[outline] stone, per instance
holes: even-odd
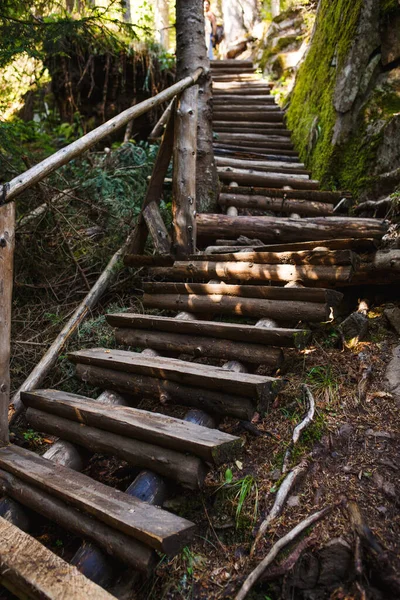
[[[395,329],[398,334],[400,334],[400,308],[396,307],[392,307],[394,308],[388,308],[384,310],[384,314],[393,328]]]
[[[385,375],[385,381],[387,390],[392,394],[396,401],[400,401],[400,345],[393,349],[392,358],[387,367]]]
[[[287,501],[287,505],[291,507],[296,507],[300,506],[300,500],[299,496],[294,495],[290,495]]]
[[[396,14],[391,16],[390,20],[388,20],[382,36],[382,44],[381,48],[382,54],[382,64],[385,66],[395,61],[400,58],[400,14]]]
[[[349,423],[345,423],[340,427],[339,432],[339,436],[345,440],[349,439],[354,431],[354,427]]]
[[[340,113],[346,113],[351,109],[359,93],[361,82],[365,71],[368,65],[372,54],[380,45],[379,22],[379,0],[365,0],[362,7],[356,34],[355,38],[344,65],[338,73],[333,100],[335,109]]]
[[[358,344],[358,342],[365,340],[368,334],[369,328],[369,322],[367,317],[360,313],[355,312],[345,319],[338,327],[344,342],[347,346],[352,347]]]
[[[394,484],[386,480],[376,471],[373,475],[372,479],[377,488],[381,491],[388,497],[393,500],[397,499],[396,489]]]

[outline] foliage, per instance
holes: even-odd
[[[217,489],[223,491],[225,496],[234,508],[235,512],[235,521],[237,529],[246,524],[249,520],[252,524],[256,521],[258,513],[258,497],[259,495],[257,482],[253,475],[247,475],[233,482],[233,474],[230,468],[225,471],[225,482]]]

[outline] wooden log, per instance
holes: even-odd
[[[250,109],[250,112],[257,112],[255,111],[271,113],[272,112],[278,112],[282,113],[281,108],[277,104],[267,103],[258,105],[254,104],[248,105],[247,100],[240,103],[232,102],[226,105],[222,105],[217,103],[215,107],[215,112],[224,112],[228,117],[231,112],[243,112]],[[239,135],[232,131],[232,135],[239,137]],[[243,121],[247,121],[244,118]]]
[[[102,522],[158,550],[171,554],[177,552],[192,537],[194,525],[186,520],[141,502],[107,486],[99,483],[87,476],[61,466],[57,466],[33,453],[21,448],[8,446],[0,449],[0,468],[68,503],[80,510],[95,517]]]
[[[9,441],[8,410],[10,399],[10,353],[11,331],[12,296],[13,286],[13,269],[15,238],[15,206],[13,202],[7,206],[0,206],[0,322],[1,326],[0,345],[0,444],[7,444]]]
[[[362,261],[358,269],[355,274],[355,280],[354,285],[369,284],[379,284],[379,285],[400,283],[400,250],[380,250],[375,253],[362,257]]]
[[[356,268],[359,263],[359,257],[352,250],[302,250],[304,251],[273,252],[241,251],[215,255],[211,253],[195,254],[189,257],[189,261],[194,261],[227,262],[241,262],[245,261],[252,262],[259,264],[288,264],[301,265],[305,264],[312,265],[333,265],[337,266],[350,265]]]
[[[308,344],[310,337],[310,332],[306,330],[288,329],[279,328],[275,329],[261,330],[251,325],[246,325],[209,321],[177,321],[173,318],[125,313],[119,314],[108,314],[106,317],[109,324],[114,327],[149,331],[155,333],[180,333],[186,335],[201,336],[221,340],[230,340],[238,342],[245,340],[247,343],[281,347],[294,347],[303,348]],[[317,292],[315,288],[308,291]]]
[[[231,66],[239,69],[244,66],[253,66],[253,61],[249,59],[222,59],[212,63],[211,64],[213,69],[224,68],[228,66]]]
[[[126,373],[100,367],[78,364],[76,368],[76,375],[88,384],[104,387],[128,394],[135,398],[141,398],[146,397],[160,399],[164,402],[170,401],[174,403],[197,408],[213,414],[228,416],[244,420],[251,420],[254,416],[258,409],[252,399],[233,394],[179,384],[172,381]],[[271,399],[279,391],[277,386],[271,393]],[[259,409],[265,410],[265,406]]]
[[[63,527],[68,531],[92,540],[109,554],[139,570],[149,573],[156,563],[156,555],[149,547],[125,534],[78,510],[70,505],[33,484],[4,470],[0,469],[0,483],[2,490],[15,500]]]
[[[146,307],[171,310],[186,310],[194,312],[215,315],[223,314],[243,316],[257,318],[269,317],[281,322],[295,322],[299,321],[320,322],[328,320],[330,312],[327,306],[319,303],[312,303],[288,301],[286,302],[253,298],[223,296],[219,295],[199,296],[193,294],[181,295],[172,294],[156,295],[145,294],[144,303]]]
[[[190,336],[176,333],[158,332],[153,333],[145,331],[129,329],[116,329],[115,333],[117,344],[122,345],[141,348],[149,346],[157,350],[171,352],[178,354],[188,354],[197,357],[203,356],[228,360],[238,360],[258,364],[265,364],[272,367],[279,367],[283,360],[283,353],[278,349],[252,344],[195,336]]]
[[[271,171],[275,172],[308,175],[311,173],[305,169],[303,163],[288,164],[284,162],[261,160],[239,159],[227,156],[216,156],[216,162],[217,166],[245,168],[260,170],[267,172]],[[253,194],[245,196],[251,198],[255,195]],[[231,194],[235,196],[237,194]]]
[[[307,288],[297,289],[286,287],[271,286],[259,285],[230,285],[223,282],[213,283],[197,283],[149,282],[144,284],[144,289],[147,294],[175,294],[218,295],[239,296],[253,298],[286,301],[326,303],[330,306],[338,306],[343,298],[343,294],[333,290],[321,288]],[[115,321],[109,320],[107,315],[108,320],[112,325]]]
[[[197,120],[198,86],[194,86],[184,92],[180,97],[177,108],[175,131],[173,188],[172,212],[173,216],[174,244],[174,252],[179,258],[194,252],[196,248],[196,175],[197,145]]]
[[[124,265],[131,267],[165,266],[171,266],[175,260],[171,256],[167,255],[151,255],[131,254],[127,254],[124,258]]]
[[[103,139],[126,125],[132,120],[165,102],[170,100],[196,82],[204,70],[198,67],[194,74],[183,79],[155,96],[129,108],[52,155],[33,167],[2,186],[0,193],[0,205],[9,202],[27,188],[36,184],[56,169],[78,156]]]
[[[334,204],[344,197],[346,197],[346,192],[338,192],[315,190],[297,190],[253,187],[237,186],[234,191],[235,195],[245,195],[249,196],[253,195],[260,196],[265,196],[273,198],[301,199],[313,201],[324,202]],[[232,193],[232,189],[228,186],[224,185],[221,190],[221,193],[226,194]],[[297,163],[298,166],[301,163]]]
[[[149,232],[152,238],[155,249],[159,254],[169,254],[171,250],[171,240],[163,220],[156,202],[152,200],[143,210],[143,217],[146,223]]]
[[[273,212],[290,214],[294,212],[300,215],[311,216],[329,216],[333,215],[333,205],[320,202],[316,202],[298,199],[288,199],[270,198],[265,196],[225,194],[221,194],[218,201],[221,206],[234,206],[243,209],[253,209]]]
[[[67,598],[71,600],[79,600],[83,598],[90,600],[112,600],[112,596],[106,591],[90,581],[75,568],[46,548],[41,543],[0,517],[0,534],[2,542],[0,548],[0,558],[1,564],[0,583],[20,598],[38,599],[45,598]]]
[[[8,410],[8,417],[11,424],[22,410],[23,406],[20,396],[22,391],[26,391],[34,389],[39,386],[46,376],[51,370],[55,364],[65,344],[97,303],[110,284],[114,281],[119,271],[120,262],[129,249],[134,238],[135,232],[131,232],[124,244],[114,255],[108,263],[105,269],[89,292],[76,309],[50,347],[30,374],[14,395]]]
[[[248,111],[249,112],[241,111],[237,111],[225,112],[217,106],[213,114],[213,118],[218,121],[219,120],[229,121],[233,122],[237,121],[260,122],[266,123],[273,122],[283,122],[285,112],[278,110],[264,112]]]
[[[168,449],[176,450],[180,453],[189,453],[215,464],[221,464],[237,453],[241,445],[240,439],[217,430],[197,426],[180,419],[169,417],[156,413],[129,407],[109,407],[99,405],[85,397],[56,390],[39,390],[24,393],[23,398],[25,406],[99,429],[135,440],[141,441]],[[151,343],[145,345],[151,347]]]
[[[273,96],[269,95],[256,94],[250,95],[245,96],[245,98],[239,94],[232,93],[228,94],[220,94],[214,95],[213,100],[213,106],[223,106],[231,104],[239,104],[242,106],[263,105],[268,104],[274,104],[275,100]]]
[[[214,142],[213,147],[216,151],[225,150],[229,150],[235,153],[244,154],[250,154],[254,157],[265,157],[270,160],[275,158],[278,160],[292,161],[293,160],[298,161],[298,156],[295,150],[279,149],[272,145],[268,146],[246,146],[235,143],[225,142],[219,142],[218,140]]]
[[[157,140],[162,137],[163,133],[172,113],[173,113],[174,109],[174,99],[169,103],[154,127],[148,136],[148,141],[152,142]]]
[[[219,122],[217,123],[224,123],[217,126],[214,122],[213,129],[218,135],[218,139],[220,139],[220,135],[231,132],[233,126],[235,127],[235,131],[246,134],[260,134],[268,136],[278,135],[284,138],[284,139],[288,139],[291,133],[283,128],[278,128],[273,125],[275,124],[261,123],[255,123],[244,125],[240,125],[234,124],[227,122]]]
[[[204,462],[199,458],[149,443],[121,436],[105,430],[75,422],[69,419],[37,410],[29,407],[27,413],[27,419],[31,426],[37,430],[60,437],[79,444],[95,453],[99,452],[104,454],[117,456],[131,465],[143,469],[149,469],[176,482],[186,488],[195,490],[201,488],[208,471]],[[63,413],[67,412],[64,407]]]
[[[157,357],[151,358],[145,357],[138,353],[119,350],[107,350],[100,348],[77,351],[68,355],[73,363],[87,364],[150,377],[154,377],[192,386],[231,393],[260,400],[262,404],[264,398],[269,397],[271,388],[277,380],[270,377],[255,375],[226,374],[220,367],[198,364],[171,358],[163,358]]]
[[[270,217],[259,217],[249,216],[229,217],[224,215],[210,214],[199,214],[197,218],[198,232],[199,237],[215,239],[217,237],[240,235],[259,239],[265,242],[275,243],[279,241],[283,243],[318,240],[331,238],[335,239],[344,238],[375,238],[379,239],[386,233],[388,226],[387,222],[379,219],[367,219],[344,217],[319,217],[298,219]]]
[[[218,174],[221,181],[226,182],[231,182],[242,183],[248,185],[253,185],[269,187],[282,187],[289,186],[294,189],[302,189],[307,190],[318,189],[319,185],[318,181],[300,178],[290,175],[268,174],[270,173],[255,172],[233,169],[226,167],[220,167],[218,170]],[[225,170],[229,168],[231,170]]]
[[[378,246],[378,241],[371,238],[358,239],[354,238],[337,239],[292,243],[286,244],[265,245],[261,244],[252,246],[236,245],[238,240],[216,240],[220,245],[208,247],[205,252],[213,254],[220,254],[232,252],[252,251],[257,252],[276,252],[287,251],[300,252],[308,250],[329,250],[333,251],[337,250],[348,249],[360,253],[366,253],[375,252]]]
[[[171,113],[158,151],[154,166],[145,197],[143,201],[141,213],[139,214],[130,245],[129,250],[129,254],[142,254],[144,249],[148,234],[148,228],[144,217],[143,210],[154,201],[157,205],[162,197],[165,177],[173,154],[175,119],[175,98],[172,103],[174,109]]]
[[[315,282],[320,281],[339,284],[351,281],[353,270],[351,266],[312,265],[270,264],[260,264],[244,261],[220,262],[202,261],[176,261],[172,267],[160,268],[155,268],[151,271],[154,276],[161,272],[163,276],[175,281],[189,278],[197,280],[218,278],[224,281],[239,280],[245,282],[258,282],[262,281],[285,282],[301,280]],[[144,301],[147,299],[145,294]]]

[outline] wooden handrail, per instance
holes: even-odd
[[[169,100],[187,88],[196,83],[203,71],[202,67],[198,69],[191,75],[186,77],[155,96],[127,109],[111,119],[67,146],[63,148],[20,175],[0,187],[0,206],[9,203],[18,195],[28,188],[36,184],[56,169],[65,164],[100,141],[111,133],[121,128],[133,119],[147,112],[151,109]]]

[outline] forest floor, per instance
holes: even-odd
[[[220,424],[222,430],[241,436],[244,441],[241,459],[212,470],[201,493],[195,494],[174,488],[165,507],[195,522],[198,526],[195,542],[172,560],[162,557],[153,577],[135,590],[131,596],[139,600],[233,598],[247,575],[268,552],[274,543],[303,519],[326,506],[335,506],[332,513],[305,534],[308,547],[294,568],[283,576],[275,568],[283,559],[279,556],[272,566],[276,573],[272,580],[257,586],[248,597],[261,600],[342,598],[393,599],[386,593],[370,551],[363,548],[362,572],[355,578],[354,546],[356,538],[345,507],[335,505],[342,500],[356,501],[365,520],[382,550],[381,557],[400,573],[400,556],[399,471],[400,467],[399,402],[385,390],[384,373],[399,339],[387,322],[382,306],[372,308],[368,313],[370,329],[367,340],[349,348],[343,346],[334,323],[315,329],[313,345],[302,351],[289,350],[278,374],[288,382],[266,417],[259,419],[245,430],[236,420],[226,419]],[[291,464],[297,466],[304,458],[308,465],[306,473],[291,495],[281,515],[273,522],[250,559],[249,553],[257,528],[271,508],[283,477],[281,471],[283,458],[295,426],[302,420],[306,407],[300,392],[303,382],[308,385],[315,399],[317,408],[313,422],[304,432],[292,455]],[[135,476],[135,470],[118,460],[96,454],[87,468],[87,475],[124,490]],[[80,541],[38,520],[36,535],[45,544],[65,558],[71,558]],[[88,328],[89,336],[71,342],[69,347],[95,346],[103,338],[103,345],[112,345],[112,331],[106,326],[100,312]],[[52,440],[26,428],[23,421],[15,432],[15,441],[42,453]],[[117,303],[129,310],[141,311],[138,273],[125,286],[125,293]],[[184,407],[162,406],[146,399],[137,407],[182,417],[185,411]],[[78,388],[70,372],[67,377],[67,388],[96,396],[96,390]],[[340,544],[328,559],[321,549],[334,540]],[[367,371],[370,375],[365,390],[360,382]]]

